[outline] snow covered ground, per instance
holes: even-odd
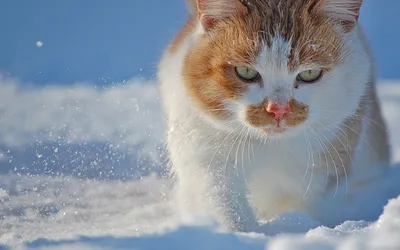
[[[396,166],[400,159],[400,82],[381,82],[378,87],[386,119],[389,125],[393,149],[393,170],[378,183],[356,196],[352,207],[342,207],[340,212],[370,221],[348,221],[334,228],[328,228],[300,213],[285,214],[263,226],[264,234],[237,234],[221,232],[215,222],[202,215],[176,216],[169,195],[172,185],[171,181],[163,177],[164,169],[162,116],[155,83],[135,80],[105,89],[95,89],[91,85],[77,84],[71,87],[51,86],[40,88],[21,85],[11,79],[0,79],[0,249],[96,249],[175,249],[277,249],[281,250],[300,249],[339,249],[343,250],[372,249],[400,249],[400,187],[400,168]]]

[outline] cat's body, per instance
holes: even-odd
[[[225,0],[201,0],[191,2],[198,8],[163,56],[159,68],[159,76],[164,107],[167,118],[167,143],[172,169],[178,180],[176,191],[180,209],[192,213],[207,213],[217,217],[226,228],[236,230],[256,230],[258,218],[270,219],[283,212],[295,210],[304,211],[316,216],[309,208],[315,198],[323,196],[344,182],[350,194],[355,187],[368,184],[369,178],[374,178],[389,160],[389,153],[385,125],[382,118],[375,91],[372,60],[364,39],[355,21],[362,0],[323,0],[317,1],[291,0],[283,4],[276,0],[255,0],[251,1]],[[310,85],[309,79],[316,81]]]

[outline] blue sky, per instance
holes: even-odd
[[[2,33],[0,41],[0,72],[25,82],[32,82],[38,84],[52,84],[57,83],[66,84],[78,81],[88,81],[96,83],[110,82],[120,82],[134,76],[153,77],[159,56],[164,46],[168,43],[187,17],[187,11],[183,0],[30,0],[2,0],[0,4],[0,29]],[[372,44],[375,55],[378,61],[379,78],[400,78],[400,50],[396,49],[400,41],[400,36],[397,13],[400,8],[400,0],[384,0],[385,4],[376,0],[366,0],[362,12],[361,21],[366,30]],[[35,46],[37,41],[44,42],[42,47]]]

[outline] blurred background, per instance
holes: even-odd
[[[38,84],[68,84],[78,81],[87,81],[98,84],[112,82],[120,82],[134,76],[153,77],[159,56],[165,46],[185,20],[187,15],[184,0],[120,0],[116,1],[106,0],[93,0],[89,1],[75,0],[62,1],[58,0],[2,0],[0,4],[0,28],[1,32],[0,49],[0,71],[4,74],[17,78],[22,81]]]
[[[56,0],[1,0],[0,5],[0,73],[33,84],[69,84],[80,81],[102,84],[124,81],[136,76],[150,78],[154,76],[158,58],[163,49],[187,18],[187,10],[183,0],[120,0],[116,1],[106,0],[70,0],[66,1]],[[361,23],[365,29],[369,38],[378,63],[379,78],[391,79],[400,77],[400,51],[397,47],[400,43],[400,30],[399,26],[400,0],[365,0],[361,15]]]

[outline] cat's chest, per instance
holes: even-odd
[[[262,146],[256,151],[253,163],[251,167],[254,172],[264,171],[276,173],[281,172],[279,173],[287,174],[304,171],[308,168],[313,167],[310,159],[312,152],[308,152],[306,148],[296,145],[292,144],[282,145],[274,145],[274,143],[270,143],[272,144]]]
[[[244,175],[249,177],[262,172],[265,174],[273,174],[277,173],[284,174],[288,174],[304,172],[315,167],[315,159],[314,152],[309,151],[308,148],[300,143],[294,142],[285,144],[281,144],[274,142],[268,142],[261,140],[257,140],[246,138],[236,138],[238,139],[222,141],[209,148],[207,155],[209,155],[203,159],[207,161],[208,157],[216,169],[227,169],[239,172],[245,172]]]

